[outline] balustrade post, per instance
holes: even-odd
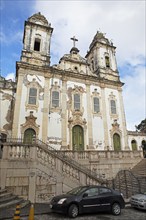
[[[35,145],[31,145],[33,146],[30,146],[30,159],[35,160],[36,160],[37,154],[37,147]]]
[[[0,157],[1,161],[0,159],[1,174],[0,183],[0,187],[1,189],[5,189],[6,180],[7,166],[7,162],[2,159],[8,159],[8,155],[7,157],[8,153],[8,147],[7,146],[3,146],[3,148],[1,150],[1,159]]]
[[[106,154],[107,155],[106,158],[110,159],[111,157],[111,152],[109,151],[107,151]]]
[[[29,190],[28,199],[32,202],[30,203],[35,203],[36,191],[36,169],[30,169],[29,178]]]
[[[3,148],[1,154],[2,152],[2,159],[8,159],[9,156],[8,155],[9,150],[10,146],[7,146],[3,145]]]
[[[88,183],[86,181],[87,177],[84,173],[80,172],[79,173],[80,178],[80,182],[82,185],[86,185]]]

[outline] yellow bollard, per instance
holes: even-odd
[[[14,216],[13,220],[20,220],[20,205],[17,205],[16,208],[14,215]]]
[[[34,205],[32,203],[31,205],[29,213],[29,217],[28,220],[34,220]]]

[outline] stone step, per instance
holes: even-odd
[[[12,192],[8,192],[7,189],[0,189],[0,211],[1,209],[0,213],[3,210],[10,208],[10,209],[14,210],[16,209],[16,205],[18,205],[19,204],[21,209],[22,208],[23,208],[27,206],[28,205],[30,205],[30,201],[29,200],[25,200],[21,197],[17,197],[19,196],[13,194]]]
[[[7,189],[0,189],[0,195],[7,192]]]
[[[9,197],[13,194],[10,192],[6,192],[8,191],[5,192],[0,194],[0,198],[7,197]]]
[[[17,195],[10,195],[12,196],[8,196],[0,198],[0,204],[8,202],[13,200],[19,197],[15,196]]]
[[[11,201],[1,204],[0,205],[0,209],[9,208],[7,207],[16,206],[18,204],[20,204],[25,201],[21,198],[16,198],[18,199],[15,199]]]

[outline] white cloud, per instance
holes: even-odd
[[[132,75],[124,75],[126,76],[121,79],[125,82],[123,93],[125,107],[126,117],[128,119],[127,122],[127,127],[129,130],[133,130],[135,129],[135,125],[138,125],[146,116],[146,68],[143,66],[135,66],[137,67],[133,68],[133,72]]]
[[[49,21],[54,29],[52,39],[51,51],[58,50],[58,57],[62,56],[64,53],[68,53],[72,47],[72,43],[69,38],[75,34],[79,41],[77,45],[80,51],[81,55],[85,56],[89,46],[96,32],[100,28],[102,32],[106,32],[109,39],[113,39],[114,43],[118,48],[117,53],[118,62],[121,64],[126,60],[132,61],[137,54],[145,54],[144,46],[145,38],[145,1],[141,1],[137,0],[137,1],[36,1],[35,11],[39,11],[46,16]]]
[[[37,1],[35,8],[36,12],[40,11],[43,15],[44,14],[54,29],[52,37],[51,49],[52,53],[52,63],[57,62],[65,53],[69,53],[72,46],[72,43],[69,38],[75,35],[78,39],[77,46],[82,56],[85,56],[91,42],[97,30],[107,33],[107,39],[113,39],[114,44],[117,48],[117,60],[118,66],[122,69],[128,62],[131,66],[131,72],[127,74],[125,73],[121,76],[122,80],[125,84],[123,88],[123,93],[125,108],[127,123],[127,128],[130,130],[135,130],[135,125],[140,123],[146,116],[145,114],[146,108],[144,103],[145,101],[145,86],[146,82],[145,77],[145,68],[139,65],[145,63],[145,26],[146,28],[145,19],[145,1],[122,1],[117,1]]]
[[[15,73],[8,73],[6,77],[5,76],[6,80],[12,79],[10,80],[15,81]]]

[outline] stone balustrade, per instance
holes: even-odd
[[[7,187],[15,187],[16,191],[16,194],[23,196],[24,196],[32,201],[41,202],[48,201],[52,195],[64,192],[69,189],[78,185],[87,184],[98,184],[105,183],[106,179],[113,178],[119,170],[124,169],[128,169],[133,166],[140,161],[143,156],[142,151],[121,151],[117,152],[113,151],[68,151],[58,151],[48,146],[44,143],[40,142],[34,142],[31,144],[25,144],[20,141],[11,142],[3,144],[2,160],[0,160],[1,170],[1,175],[3,175],[0,187],[2,188]],[[23,195],[18,192],[26,192]],[[15,182],[15,186],[11,184]]]

